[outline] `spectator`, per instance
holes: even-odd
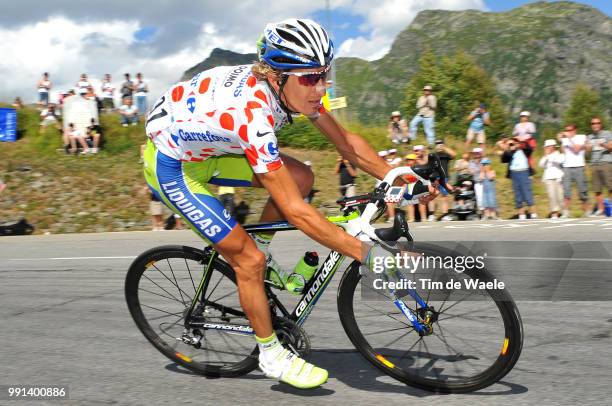
[[[68,128],[64,132],[64,139],[65,149],[68,144],[71,146],[69,152],[77,154],[78,150],[77,147],[77,143],[81,145],[82,149],[81,155],[88,154],[90,151],[86,142],[84,134],[79,130],[75,128],[74,123],[69,123]]]
[[[520,114],[519,121],[515,126],[513,130],[513,137],[515,137],[521,142],[527,142],[529,145],[532,151],[536,149],[537,144],[535,138],[536,131],[536,127],[534,123],[530,121],[530,112],[526,111],[522,111]],[[530,155],[529,160],[529,164],[530,168],[533,168],[533,163]]]
[[[87,75],[83,73],[80,78],[76,85],[77,93],[82,96],[86,95],[88,93],[88,89],[91,87],[91,83],[88,80]]]
[[[388,154],[386,159],[390,166],[394,168],[400,166],[403,160],[399,157],[397,157],[397,149],[394,148],[387,151]]]
[[[588,135],[587,151],[591,152],[591,166],[592,184],[596,200],[597,208],[593,215],[596,216],[604,214],[604,200],[602,192],[608,191],[608,198],[612,200],[612,133],[603,129],[601,118],[595,116],[591,121],[592,134]]]
[[[147,106],[147,94],[149,90],[147,84],[143,80],[142,73],[137,73],[136,77],[138,82],[134,85],[135,97],[136,104],[139,114],[143,116],[146,112]]]
[[[454,165],[455,179],[454,184],[457,185],[457,180],[463,175],[471,174],[470,170],[470,166],[469,153],[465,152],[467,153],[463,153],[461,159],[457,160]]]
[[[481,168],[482,166],[481,161],[483,157],[483,148],[477,147],[472,150],[472,158],[469,162],[469,172],[471,173],[477,205],[478,210],[481,211],[483,210],[483,184],[480,178]]]
[[[449,176],[449,162],[455,158],[456,154],[453,150],[445,145],[443,140],[440,139],[435,141],[435,154],[439,159],[443,170],[446,175],[446,184],[450,183]],[[435,213],[435,209],[436,201],[441,212],[441,217],[448,213],[449,205],[448,196],[442,196],[442,195],[430,203],[430,210]]]
[[[57,130],[61,129],[56,113],[54,104],[50,104],[40,112],[41,121],[42,120],[40,124],[39,131],[41,131],[49,125],[53,124]]]
[[[581,134],[577,134],[576,127],[573,123],[565,126],[565,131],[558,134],[558,139],[561,143],[561,151],[564,155],[564,161],[563,165],[564,171],[563,181],[564,193],[564,208],[562,218],[569,218],[570,214],[569,210],[571,199],[572,189],[571,191],[572,182],[576,183],[580,199],[583,205],[583,215],[587,216],[589,211],[588,196],[588,189],[585,172],[585,154],[587,139],[585,135]]]
[[[491,165],[491,161],[487,158],[481,159],[481,168],[479,176],[479,179],[482,185],[482,192],[483,194],[482,203],[484,210],[482,219],[484,220],[488,219],[497,220],[496,212],[497,213],[496,187],[495,182],[496,174]]]
[[[97,100],[96,95],[92,86],[87,87],[87,91],[84,96],[86,99],[95,101]]]
[[[100,141],[102,134],[101,127],[96,123],[94,118],[91,118],[90,126],[87,127],[87,134],[86,141],[88,145],[91,145],[91,153],[96,154],[99,152],[99,148]]]
[[[162,203],[157,194],[152,192],[148,186],[144,186],[149,192],[151,197],[150,206],[150,213],[152,217],[152,231],[164,231],[163,212],[163,207]]]
[[[518,211],[518,219],[523,220],[527,219],[524,204],[529,206],[529,211],[531,218],[537,218],[537,214],[534,203],[532,188],[532,181],[530,175],[530,168],[528,158],[532,152],[531,147],[525,142],[520,142],[517,137],[509,140],[503,145],[504,151],[501,157],[502,162],[508,164],[508,168],[507,177],[512,180],[513,189],[515,197],[515,205]]]
[[[335,174],[340,174],[340,192],[343,197],[351,197],[356,195],[355,179],[357,175],[357,171],[350,162],[346,158],[345,160],[340,154],[337,159],[337,163],[335,169]]]
[[[124,100],[128,97],[132,97],[134,86],[133,82],[130,80],[130,76],[129,73],[124,74],[125,80],[122,84],[120,91],[121,91],[121,96],[122,100]]]
[[[437,107],[437,102],[436,98],[432,93],[432,86],[426,85],[423,89],[424,94],[418,98],[416,106],[418,111],[410,123],[410,138],[414,140],[416,137],[418,124],[423,122],[425,132],[428,144],[433,146],[435,138],[434,124],[435,111]]]
[[[305,202],[310,204],[312,201],[315,195],[315,194],[319,191],[313,188],[312,187],[309,193],[304,199]],[[312,162],[308,160],[307,160],[303,163],[307,166],[312,170]]]
[[[466,140],[466,149],[469,147],[474,138],[481,148],[485,149],[485,125],[490,125],[490,115],[484,103],[480,103],[478,108],[472,111],[466,120],[470,123],[467,131]]]
[[[408,127],[406,121],[402,117],[399,111],[392,112],[390,121],[388,124],[388,135],[391,140],[394,144],[407,143],[409,142],[408,133]]]
[[[130,97],[124,98],[124,105],[120,106],[119,111],[121,115],[121,123],[123,127],[127,127],[130,122],[133,125],[137,125],[138,121],[138,111],[136,107],[132,105],[132,101]]]
[[[412,153],[408,154],[404,157],[404,164],[407,166],[412,167],[416,162],[416,154]]]
[[[13,102],[12,105],[16,110],[22,109],[24,106],[22,101],[20,97],[16,97]]]
[[[403,160],[399,157],[397,157],[397,150],[394,148],[387,151],[386,160],[389,165],[393,168],[400,166]],[[393,203],[388,203],[387,206],[387,214],[386,212],[388,222],[392,222],[395,216],[395,211],[396,205]]]
[[[37,87],[39,95],[39,100],[38,104],[46,107],[49,102],[49,93],[52,86],[50,79],[49,81],[49,76],[48,72],[44,72],[42,78],[38,82]]]
[[[553,220],[558,218],[563,204],[563,188],[562,181],[564,173],[562,167],[565,158],[557,149],[557,142],[553,139],[545,140],[544,147],[544,151],[545,155],[539,160],[539,165],[544,171],[542,179],[546,187],[551,212],[550,216]]]
[[[102,93],[103,103],[103,107],[107,112],[111,112],[115,108],[114,103],[114,94],[115,88],[112,83],[110,74],[105,74],[101,87]]]

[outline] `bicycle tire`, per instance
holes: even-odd
[[[126,300],[131,316],[142,333],[153,346],[172,361],[194,372],[210,377],[232,377],[241,376],[250,372],[258,367],[258,352],[257,347],[253,342],[254,347],[244,359],[221,366],[208,362],[195,361],[195,357],[187,356],[175,348],[154,330],[144,313],[139,294],[139,286],[142,280],[143,273],[155,265],[151,265],[167,259],[170,265],[170,259],[180,260],[201,262],[204,258],[203,251],[190,247],[174,245],[155,247],[143,253],[134,260],[128,271],[125,282],[125,292]],[[211,264],[212,271],[207,273],[207,278],[214,279],[215,273],[219,273],[219,282],[224,276],[235,285],[236,281],[234,272],[228,264],[217,257]],[[168,296],[168,293],[164,293],[160,296]],[[184,314],[180,322],[184,320]],[[208,351],[205,347],[204,351]]]
[[[480,390],[497,382],[505,376],[514,366],[519,359],[523,343],[523,330],[521,318],[517,308],[509,293],[504,291],[500,297],[496,291],[494,301],[503,319],[507,343],[506,351],[502,350],[492,366],[482,373],[469,379],[456,382],[450,382],[423,377],[406,371],[396,366],[384,359],[377,358],[377,353],[364,336],[357,323],[354,312],[355,293],[360,285],[361,275],[359,262],[355,261],[349,265],[340,282],[337,300],[339,315],[344,329],[351,342],[367,361],[384,373],[410,386],[429,391],[440,393],[465,393]],[[484,270],[477,270],[481,279],[491,278],[491,274]]]

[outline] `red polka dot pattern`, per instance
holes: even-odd
[[[208,78],[203,79],[200,84],[198,90],[200,94],[206,93],[208,89],[210,84],[211,78],[208,77]]]
[[[251,88],[255,86],[257,81],[255,77],[250,75],[246,82],[247,86]]]
[[[238,132],[239,135],[242,140],[248,143],[248,130],[247,125],[241,125]]]
[[[177,102],[181,100],[183,96],[184,92],[184,90],[183,86],[177,86],[172,90],[172,94],[171,94],[173,102]]]
[[[257,90],[254,95],[265,103],[268,104],[267,98],[263,91],[259,90]]]
[[[220,118],[219,122],[222,128],[229,131],[233,131],[234,127],[234,120],[232,116],[228,113],[223,113],[220,117]]]
[[[274,124],[274,119],[272,115],[268,115],[267,118],[267,119],[271,126],[274,126],[275,122]]]

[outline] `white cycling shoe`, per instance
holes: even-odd
[[[327,370],[317,367],[307,362],[287,349],[284,348],[272,362],[266,360],[260,354],[259,361],[259,367],[267,377],[274,378],[300,389],[308,389],[317,387],[326,382],[328,378],[328,374]]]

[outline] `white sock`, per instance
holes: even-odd
[[[266,259],[270,257],[269,247],[273,237],[273,235],[254,233],[252,237],[258,248],[261,251],[266,255]]]
[[[274,332],[272,335],[266,338],[262,338],[255,336],[260,353],[259,357],[263,362],[268,363],[275,363],[279,355],[284,349]]]

